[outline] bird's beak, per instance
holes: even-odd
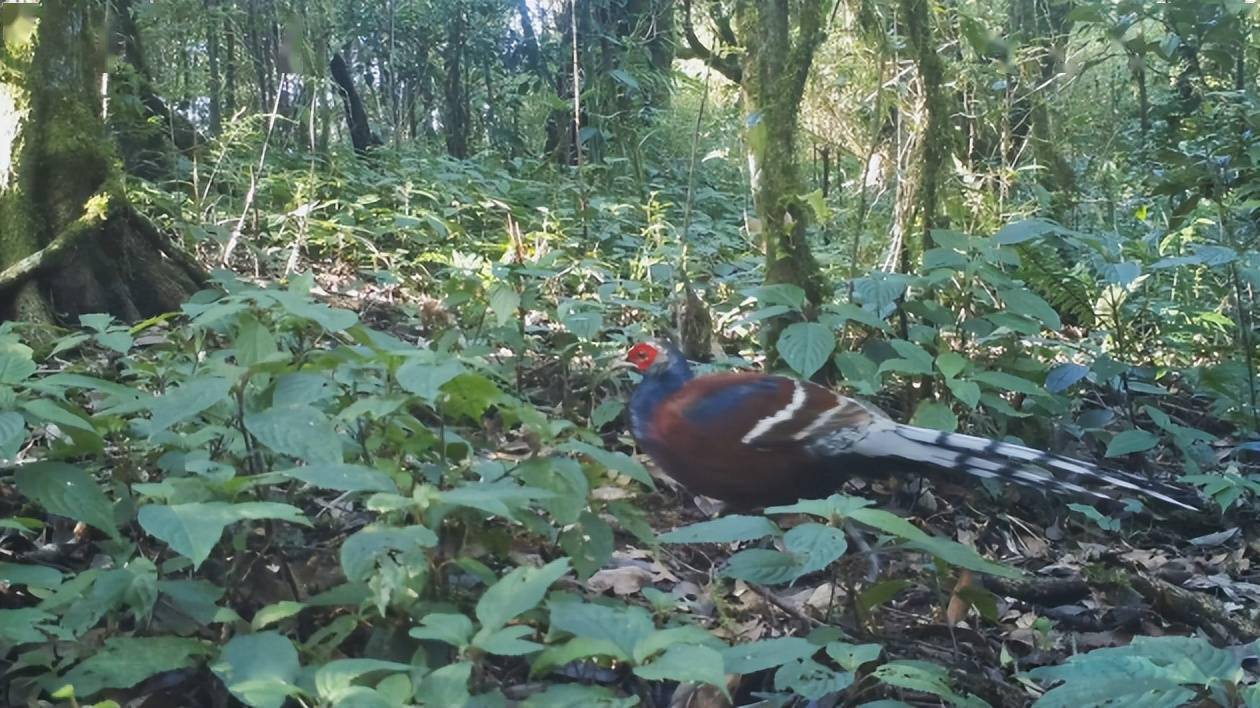
[[[618,359],[609,366],[609,372],[614,372],[623,369],[636,369],[637,367],[634,363],[624,359]]]

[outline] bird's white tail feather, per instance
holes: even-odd
[[[1115,500],[1112,496],[1085,485],[1108,485],[1185,509],[1196,510],[1193,506],[1172,496],[1180,491],[1127,473],[1104,470],[1086,462],[1044,452],[1019,445],[961,434],[948,433],[882,421],[871,427],[863,438],[852,445],[851,452],[871,458],[898,458],[978,477],[1004,481],[1044,490],[1065,492],[1105,500]]]

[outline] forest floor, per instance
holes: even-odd
[[[1253,518],[1236,509],[1224,515],[1213,505],[1201,513],[1163,509],[1090,518],[1070,511],[1062,502],[1019,489],[988,490],[922,479],[873,484],[856,481],[845,491],[872,500],[934,534],[954,539],[1024,574],[1013,580],[945,568],[928,556],[862,533],[867,549],[855,548],[826,570],[803,577],[785,590],[719,576],[725,560],[746,544],[647,545],[629,533],[619,533],[611,560],[584,583],[587,592],[639,603],[645,587],[673,596],[673,611],[734,644],[775,637],[817,635],[881,644],[888,659],[924,660],[948,668],[955,687],[997,706],[1028,705],[1042,689],[1018,674],[1037,667],[1059,665],[1072,656],[1101,648],[1127,646],[1135,636],[1198,636],[1231,650],[1253,671],[1260,665],[1260,624],[1252,619],[1260,608],[1260,541]],[[734,512],[715,500],[694,496],[657,470],[646,454],[637,456],[658,482],[658,491],[633,499],[657,534]],[[907,692],[878,681],[867,681],[814,705],[857,705],[885,698],[916,703]],[[728,678],[733,705],[749,705],[775,689],[772,670]],[[661,705],[701,707],[732,705],[709,686],[685,685],[657,698]],[[591,671],[577,661],[570,678],[614,687],[626,677],[614,671]],[[1166,479],[1176,476],[1176,464],[1147,460],[1147,473]],[[378,323],[405,337],[404,320],[378,311]],[[608,445],[634,455],[624,435],[605,435]],[[785,529],[809,519],[799,515],[778,520]],[[520,444],[508,443],[502,454],[508,459],[520,453]],[[539,390],[539,405],[560,405]],[[939,698],[924,696],[924,705],[939,705]],[[621,489],[605,488],[610,498],[624,494]]]

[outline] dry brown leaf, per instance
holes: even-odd
[[[959,594],[966,588],[974,585],[974,577],[970,570],[963,569],[960,573],[951,595],[946,611],[946,620],[951,625],[956,625],[965,618],[967,612],[971,604]]]
[[[653,582],[653,574],[647,570],[638,566],[628,565],[622,567],[599,570],[589,578],[586,584],[591,591],[598,593],[603,593],[611,589],[615,595],[622,596],[633,594]]]

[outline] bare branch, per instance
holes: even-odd
[[[690,49],[691,55],[702,60],[711,67],[733,82],[740,83],[742,79],[742,71],[738,63],[727,57],[716,54],[703,44],[699,37],[695,33],[691,15],[692,5],[691,0],[684,0],[684,34]],[[728,33],[734,38],[727,21],[725,26]],[[720,36],[722,24],[718,23]]]

